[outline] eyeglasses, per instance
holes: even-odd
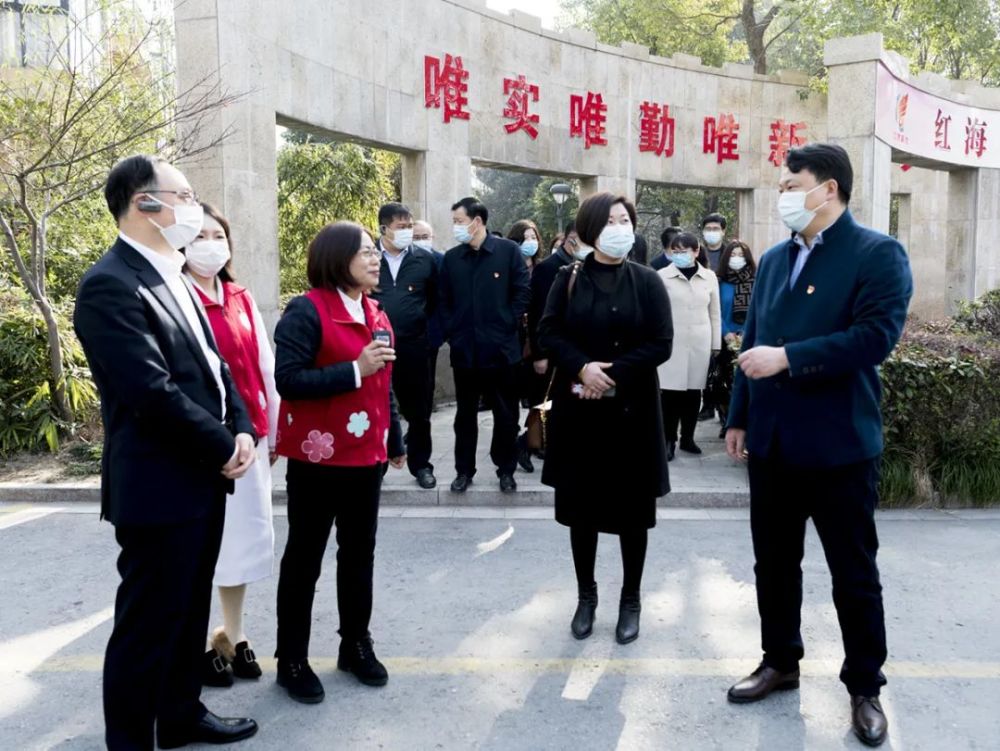
[[[380,260],[383,256],[383,251],[380,249],[375,248],[371,249],[366,249],[359,251],[359,255],[363,258],[367,260]]]
[[[153,194],[160,193],[173,194],[182,202],[190,204],[194,204],[201,203],[198,194],[191,190],[186,189],[178,191],[176,190],[166,190],[155,189],[142,191],[142,192]]]

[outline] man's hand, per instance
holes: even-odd
[[[604,371],[612,367],[612,363],[600,362],[591,362],[586,364],[580,372],[579,377],[584,387],[582,399],[600,399],[607,390],[615,386],[615,383]]]
[[[404,468],[407,459],[407,455],[403,453],[403,455],[389,459],[389,464],[396,469],[400,469]]]
[[[269,450],[269,462],[272,467],[279,458],[274,449],[273,448]]]
[[[748,454],[745,448],[746,431],[738,428],[729,428],[726,433],[726,447],[727,453],[734,461],[744,462],[747,460]]]
[[[256,459],[256,451],[253,438],[249,434],[241,433],[235,436],[235,449],[233,455],[220,472],[228,479],[235,480],[243,476]]]
[[[784,347],[756,346],[740,354],[738,360],[738,364],[747,377],[753,379],[767,378],[778,374],[789,368],[789,364]]]
[[[383,342],[378,340],[374,340],[362,350],[357,360],[357,364],[362,378],[367,377],[375,373],[384,368],[386,364],[396,359],[395,350],[390,347]]]
[[[548,359],[535,360],[533,364],[534,372],[539,375],[543,375],[547,372],[548,368]]]

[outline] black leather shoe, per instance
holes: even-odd
[[[231,663],[233,673],[237,678],[252,680],[259,679],[262,675],[262,671],[256,659],[255,653],[246,640],[235,645],[235,654]]]
[[[676,451],[676,441],[667,441],[667,454],[668,462],[674,460]]]
[[[765,699],[772,691],[799,689],[799,673],[797,669],[788,673],[782,673],[762,663],[751,674],[731,687],[728,692],[728,700],[733,703],[750,703]]]
[[[694,454],[702,454],[702,451],[699,446],[695,443],[693,439],[681,439],[679,446],[680,449],[686,452]]]
[[[437,481],[431,469],[429,468],[425,468],[418,470],[415,476],[419,486],[424,489],[432,489],[436,487]]]
[[[852,707],[852,724],[854,732],[859,739],[865,744],[873,747],[881,745],[886,740],[888,729],[887,720],[878,697],[867,697],[856,695],[851,697]]]
[[[158,728],[158,744],[161,749],[169,749],[178,748],[193,743],[224,744],[236,742],[252,737],[258,731],[258,724],[251,718],[223,718],[206,711],[205,715],[193,725],[182,729]]]
[[[517,489],[517,484],[512,474],[505,474],[507,473],[499,475],[499,484],[501,492],[507,494],[515,492]]]
[[[639,592],[629,593],[622,592],[620,602],[619,616],[616,631],[616,641],[620,644],[627,644],[636,640],[639,635],[639,625],[641,606]]]
[[[233,674],[228,665],[227,661],[216,649],[212,648],[207,651],[203,657],[202,682],[203,686],[216,687],[230,687],[234,684]]]
[[[384,665],[376,658],[373,648],[373,643],[370,636],[358,641],[341,641],[338,662],[338,669],[352,673],[361,683],[371,686],[383,686],[387,683],[388,675]]]
[[[532,452],[527,446],[525,433],[517,438],[517,462],[523,471],[530,473],[534,473],[534,466],[532,460]]]
[[[585,639],[591,635],[598,601],[597,582],[585,587],[578,587],[578,604],[571,623],[571,630],[574,637],[579,640]]]
[[[320,681],[312,669],[307,660],[295,661],[286,661],[279,659],[277,667],[277,684],[285,688],[292,699],[298,702],[312,704],[322,702],[325,697],[325,691]]]
[[[458,474],[451,484],[450,489],[452,493],[464,493],[472,483],[472,477],[464,474]]]

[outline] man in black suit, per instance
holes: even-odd
[[[533,365],[535,372],[539,375],[545,375],[548,370],[548,359],[537,341],[537,328],[545,309],[546,301],[559,269],[575,260],[574,254],[578,247],[579,239],[572,222],[566,232],[565,240],[546,258],[535,266],[530,279],[530,287],[531,295],[528,313],[528,332],[534,360]]]
[[[883,445],[879,367],[900,338],[914,286],[906,253],[896,239],[857,224],[848,208],[854,174],[847,153],[839,145],[815,143],[789,151],[779,185],[779,213],[793,235],[762,255],[748,312],[728,419],[727,450],[732,458],[749,462],[752,537],[764,660],[752,674],[729,689],[729,701],[740,703],[761,700],[775,690],[797,688],[804,649],[800,626],[803,546],[807,519],[812,518],[832,574],[834,599],[846,653],[840,677],[851,696],[853,729],[861,741],[874,747],[885,740],[888,726],[878,696],[886,680],[881,670],[887,655],[881,584],[876,559],[878,543],[874,514],[878,501],[879,466]]]
[[[518,245],[511,241],[491,235],[487,229],[488,209],[476,199],[467,197],[452,206],[453,234],[458,244],[445,254],[440,277],[442,314],[455,378],[457,408],[454,427],[456,436],[455,453],[457,475],[451,486],[452,492],[464,493],[475,475],[478,432],[478,407],[480,395],[485,396],[492,408],[494,419],[491,458],[496,466],[502,493],[515,492],[516,444],[519,414],[517,368],[523,356],[517,329],[530,300],[529,275]]]
[[[217,351],[210,328],[181,272],[185,257],[177,250],[193,240],[202,226],[202,208],[183,174],[162,159],[135,155],[119,162],[111,171],[105,189],[106,202],[120,229],[117,242],[81,279],[73,321],[101,397],[105,438],[102,467],[102,516],[115,525],[121,579],[116,598],[114,627],[106,652],[103,681],[106,740],[109,749],[153,749],[154,724],[160,748],[176,748],[192,742],[227,743],[252,736],[258,728],[253,719],[216,717],[200,703],[201,666],[210,610],[212,579],[222,537],[226,495],[254,461],[256,440],[248,414]]]
[[[414,241],[414,222],[410,210],[401,203],[392,202],[381,206],[378,216],[380,234],[378,245],[383,252],[379,285],[372,295],[385,309],[396,335],[396,359],[392,374],[393,388],[402,414],[407,421],[406,448],[408,469],[423,489],[432,489],[437,485],[430,459],[432,450],[429,393],[432,389],[429,353],[430,349],[428,324],[437,306],[438,263],[433,252],[417,246]]]

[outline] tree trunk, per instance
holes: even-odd
[[[60,418],[67,423],[71,423],[75,417],[69,401],[66,388],[64,361],[60,341],[58,324],[48,299],[40,295],[35,301],[46,324],[48,349],[50,365],[50,386],[52,397],[52,401]]]
[[[758,23],[755,12],[755,0],[742,0],[741,21],[744,31],[750,57],[753,62],[755,74],[767,74],[767,61],[764,37],[773,15],[769,13],[764,22]]]

